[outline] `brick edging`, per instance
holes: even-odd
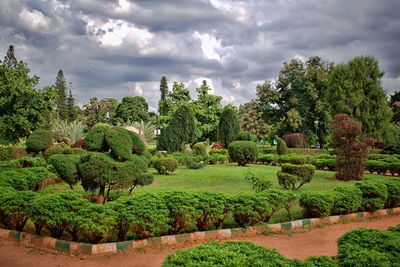
[[[374,212],[363,212],[319,218],[314,218],[298,220],[275,224],[267,224],[244,228],[227,229],[188,233],[182,234],[148,238],[149,239],[117,242],[96,244],[85,243],[62,240],[49,237],[44,237],[33,234],[11,230],[0,229],[0,238],[9,239],[25,243],[30,243],[34,245],[67,253],[74,255],[92,255],[109,253],[113,253],[129,249],[152,247],[169,246],[187,242],[199,241],[231,239],[237,237],[250,237],[255,235],[310,227],[318,225],[327,225],[337,223],[353,221],[360,221],[371,218],[375,218],[389,216],[395,214],[400,214],[400,207],[396,208],[378,210]]]

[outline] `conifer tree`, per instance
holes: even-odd
[[[58,93],[58,97],[56,101],[57,111],[60,119],[63,120],[69,119],[68,118],[67,95],[67,90],[66,81],[62,70],[59,70],[57,74],[55,86],[56,92]]]
[[[75,121],[77,118],[77,112],[75,104],[75,99],[73,95],[71,90],[69,90],[69,95],[67,101],[68,119],[69,122]]]
[[[235,140],[240,130],[240,125],[238,113],[237,108],[232,105],[227,105],[222,112],[220,119],[219,126],[219,137],[220,141],[224,144],[225,147],[228,147],[229,144]]]

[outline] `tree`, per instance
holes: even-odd
[[[259,105],[265,121],[276,126],[278,135],[283,135],[289,133],[299,132],[307,135],[315,142],[325,143],[329,127],[329,114],[326,107],[325,95],[328,77],[334,63],[325,62],[320,57],[311,57],[305,62],[298,60],[293,60],[288,63],[285,63],[280,71],[275,84],[269,81],[257,86],[257,101]]]
[[[218,137],[218,123],[222,108],[220,103],[223,97],[219,96],[215,96],[209,93],[212,89],[206,84],[208,83],[204,80],[199,88],[196,89],[197,93],[197,100],[193,102],[193,106],[195,115],[197,122],[197,130],[198,128],[197,139],[200,140],[204,140],[209,139],[213,141],[216,141]]]
[[[168,113],[168,108],[169,110],[167,99],[168,93],[169,95],[167,80],[165,76],[162,76],[160,83],[160,88],[161,98],[159,102],[159,111],[160,115],[164,115]]]
[[[14,54],[11,46],[2,64],[0,64],[0,143],[15,143],[19,138],[28,136],[33,131],[46,125],[46,123],[53,109],[54,103],[56,96],[54,89],[51,87],[46,87],[41,90],[35,90],[40,77],[34,76],[29,76],[30,71],[26,64],[22,61],[17,61]]]
[[[331,131],[332,137],[331,135],[332,144],[336,149],[337,154],[336,163],[336,171],[335,178],[339,180],[363,180],[364,164],[368,156],[368,145],[361,140],[362,136],[362,128],[360,123],[351,118],[346,114],[337,114],[332,121]]]
[[[99,100],[95,97],[92,97],[89,102],[83,106],[83,114],[84,118],[83,119],[88,128],[92,128],[96,123],[106,123],[113,120],[115,116],[118,105],[118,100],[111,98],[107,98]]]
[[[384,73],[380,70],[378,62],[374,57],[368,56],[361,56],[353,59],[346,64],[339,65],[334,68],[329,78],[326,98],[327,97],[329,104],[330,111],[332,115],[343,113],[350,115],[361,123],[364,132],[368,137],[373,138],[381,142],[386,142],[389,138],[389,129],[391,117],[392,116],[386,96],[381,83]]]
[[[141,120],[145,121],[149,120],[148,105],[146,101],[143,97],[139,96],[128,96],[123,98],[121,103],[118,106],[116,111],[115,120],[122,122],[138,122]]]
[[[75,99],[73,95],[72,96],[72,92],[70,89],[69,94],[67,101],[67,120],[71,122],[76,120],[78,116],[77,108],[78,109],[80,108],[75,105]]]
[[[57,74],[55,86],[54,86],[57,92],[58,96],[58,97],[56,101],[57,111],[61,120],[67,120],[68,118],[67,96],[67,87],[65,78],[62,70],[59,70]]]
[[[400,124],[400,90],[396,90],[393,95],[390,96],[390,105],[392,109],[393,115],[391,121],[392,123],[396,124]]]
[[[222,112],[219,123],[219,138],[220,140],[224,145],[226,148],[231,142],[235,141],[236,137],[238,134],[240,130],[238,111],[237,108],[232,105],[229,105],[225,106]]]
[[[244,104],[239,107],[240,117],[240,125],[242,129],[257,136],[258,139],[263,140],[271,133],[272,127],[265,122],[263,118],[263,113],[260,106],[258,102],[253,100]]]
[[[177,151],[181,151],[183,144],[192,144],[195,140],[195,128],[196,120],[192,108],[188,105],[181,105],[176,111],[173,115],[171,121],[168,125],[166,129],[162,130],[161,134],[158,141],[158,150]]]

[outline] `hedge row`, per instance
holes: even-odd
[[[384,208],[391,208],[400,206],[400,181],[395,179],[382,182],[372,182],[368,181],[364,182],[358,182],[354,185],[350,186],[340,186],[335,188],[333,192],[313,191],[304,192],[300,197],[300,205],[304,210],[308,217],[317,217],[333,215],[346,214],[359,211],[373,211]]]
[[[52,194],[42,194],[29,191],[17,191],[10,187],[3,188],[0,197],[0,213],[1,223],[7,228],[22,231],[28,219],[35,225],[36,234],[41,234],[44,228],[53,236],[59,238],[66,232],[70,234],[73,240],[87,240],[94,243],[113,240],[140,239],[169,234],[174,234],[198,230],[203,231],[218,228],[222,228],[226,219],[231,215],[240,227],[250,226],[262,222],[268,221],[275,212],[282,208],[289,210],[294,203],[292,194],[282,190],[273,190],[266,193],[242,193],[230,196],[221,193],[172,191],[155,194],[145,193],[127,197],[122,197],[106,205],[95,205],[84,199],[78,194],[72,191],[57,192]]]
[[[40,167],[44,167],[46,166],[46,162],[43,158],[39,157],[31,157],[25,156],[14,160],[0,161],[0,172],[17,169],[22,168]]]
[[[262,247],[249,242],[235,241],[228,241],[221,244],[215,241],[192,248],[187,249],[168,255],[163,264],[163,267],[190,266],[236,266],[240,267],[253,266],[276,266],[319,267],[358,266],[362,267],[367,266],[400,266],[400,224],[397,227],[391,228],[387,231],[382,231],[370,229],[357,229],[349,232],[342,236],[338,241],[338,257],[332,257],[325,256],[315,257],[317,256],[310,257],[305,261],[287,259],[273,249]]]
[[[0,187],[9,187],[15,190],[29,190],[36,191],[40,189],[43,182],[52,178],[55,178],[55,175],[49,172],[46,168],[42,167],[35,167],[31,168],[27,168],[11,170],[4,171],[0,172]]]
[[[0,146],[0,161],[11,160],[16,159],[20,157],[27,156],[29,155],[25,148],[10,146]]]

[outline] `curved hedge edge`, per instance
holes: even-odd
[[[44,237],[33,234],[11,230],[7,230],[0,228],[0,238],[13,240],[25,243],[30,243],[37,246],[55,250],[75,255],[94,255],[112,253],[129,249],[152,247],[170,246],[186,242],[205,241],[218,239],[220,240],[238,237],[247,237],[274,232],[280,232],[286,230],[292,230],[319,225],[326,225],[338,223],[342,223],[352,221],[361,221],[366,219],[383,217],[396,214],[400,214],[400,207],[396,208],[378,210],[374,212],[362,212],[343,215],[332,216],[323,218],[313,218],[298,220],[276,224],[268,224],[245,228],[225,229],[165,236],[148,238],[149,239],[107,243],[93,244],[61,240],[50,237]]]

